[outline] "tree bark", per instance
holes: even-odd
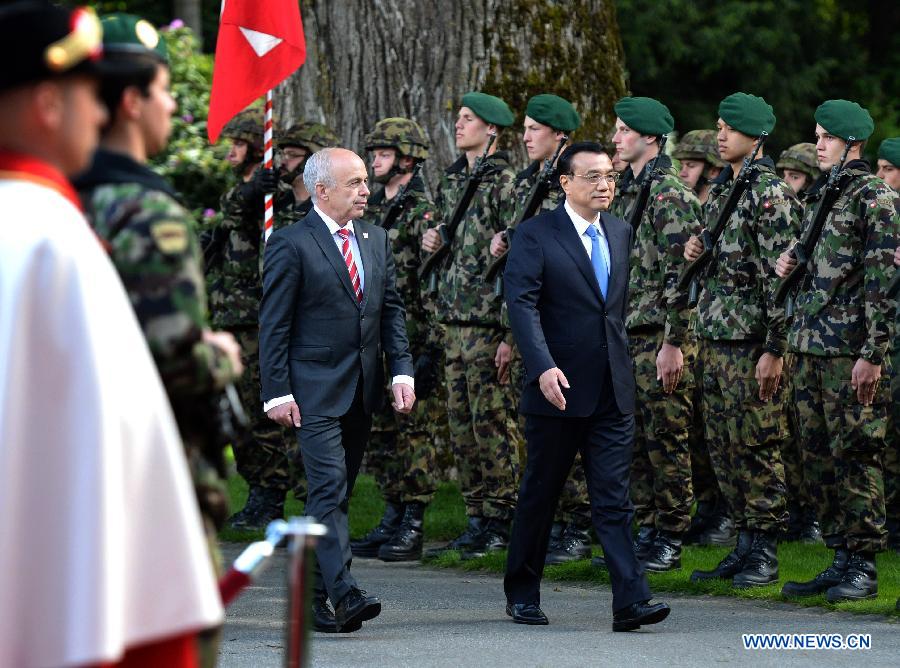
[[[454,143],[454,121],[462,94],[478,89],[504,98],[516,115],[515,125],[501,136],[501,144],[514,150],[514,163],[524,167],[525,159],[520,136],[527,98],[541,92],[556,93],[572,101],[584,120],[575,138],[607,140],[614,122],[612,104],[625,93],[624,56],[612,0],[300,0],[307,45],[307,61],[301,69],[278,88],[275,105],[280,125],[307,119],[325,123],[336,129],[347,147],[362,153],[364,136],[379,118],[404,115],[419,122],[430,136],[432,153],[427,170],[430,181],[458,155]]]
[[[180,18],[196,35],[200,43],[203,44],[202,15],[202,0],[173,0],[173,10],[174,18]],[[221,4],[218,0],[207,0],[210,2]]]

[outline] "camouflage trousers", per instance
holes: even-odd
[[[380,410],[373,415],[372,428],[366,456],[367,471],[373,474],[385,499],[395,504],[414,502],[428,504],[432,500],[435,490],[436,449],[431,427],[434,414],[434,404],[440,404],[442,408],[446,406],[445,392],[432,392],[427,399],[417,400],[413,412],[408,415],[402,415],[393,410],[390,400],[386,400]],[[390,388],[388,384],[385,397],[390,397]]]
[[[580,457],[576,457],[568,477],[561,492],[553,522],[572,526],[580,530],[589,530],[592,526],[590,501],[587,490],[587,484],[582,461]],[[510,381],[514,390],[514,398],[518,402],[524,383],[524,366],[515,346],[510,367]],[[526,464],[526,450],[522,447],[519,460],[520,470],[524,471]],[[525,416],[519,414],[518,419],[519,433],[525,434]]]
[[[895,342],[895,349],[892,354],[892,365],[891,384],[892,390],[891,411],[886,448],[884,455],[884,478],[886,517],[890,546],[896,549],[900,549],[900,342]],[[900,323],[898,323],[895,336],[900,335]]]
[[[233,331],[242,350],[242,359],[245,369],[238,383],[237,389],[250,423],[247,432],[232,445],[238,472],[251,487],[255,486],[285,492],[291,487],[291,471],[288,456],[297,447],[296,440],[289,431],[268,418],[263,411],[260,396],[261,385],[259,364],[257,328],[241,328]],[[298,470],[297,479],[303,481],[295,491],[296,498],[305,498],[305,476]],[[301,462],[299,456],[294,461]]]
[[[702,416],[702,367],[698,353],[694,367],[694,389],[692,399],[694,408],[691,426],[689,433],[689,442],[692,488],[695,501],[699,504],[704,504],[708,507],[715,508],[724,503],[718,485],[705,437],[705,427]]]
[[[494,360],[497,348],[502,340],[502,332],[493,328],[446,325],[445,352],[445,367],[450,434],[461,487],[468,515],[508,521],[512,520],[516,504],[519,468],[518,454],[521,438],[514,409],[511,385],[499,386]]]
[[[635,508],[635,520],[638,525],[674,533],[683,533],[690,527],[690,512],[693,501],[689,439],[692,426],[694,410],[694,367],[696,363],[697,347],[694,341],[686,342],[682,349],[685,366],[681,381],[672,394],[665,394],[657,377],[656,359],[663,342],[663,330],[653,332],[629,333],[629,346],[634,366],[636,386],[635,438],[631,471],[630,495]]]
[[[809,493],[804,474],[802,460],[802,449],[799,437],[796,412],[790,405],[787,411],[787,423],[788,427],[787,436],[782,448],[782,458],[785,472],[786,502],[789,513],[789,521],[792,526],[813,518],[815,514],[815,505]],[[784,372],[782,381],[786,398],[794,397],[794,373],[796,362],[794,353],[787,353],[784,357]]]
[[[888,418],[890,389],[887,382],[880,383],[872,406],[864,407],[858,402],[856,392],[851,386],[852,369],[856,360],[850,357],[822,357],[796,353],[793,389],[793,402],[803,453],[804,473],[814,500],[823,535],[828,546],[835,547],[845,543],[851,551],[877,552],[885,548],[885,513],[882,465]]]
[[[758,383],[755,378],[755,366],[764,350],[761,344],[742,341],[714,341],[701,338],[698,344],[703,369],[702,408],[706,439],[717,480],[730,515],[738,528],[744,530],[774,532],[782,530],[786,520],[784,470],[781,458],[781,448],[786,437],[787,427],[783,389],[779,389],[769,402],[763,403],[758,398]]]

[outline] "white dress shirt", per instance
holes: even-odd
[[[566,200],[564,207],[572,222],[586,251],[589,258],[591,258],[591,253],[592,243],[591,238],[587,233],[587,228],[592,225],[597,229],[600,242],[599,246],[604,258],[608,276],[611,271],[611,259],[607,240],[603,228],[599,223],[600,217],[599,212],[593,221],[589,221],[581,217],[570,205]]]
[[[360,279],[361,293],[365,296],[365,273],[358,244],[355,233],[352,219],[343,227],[351,232],[349,238],[353,257]],[[336,244],[339,253],[343,258],[343,240],[338,233],[340,226],[316,205],[313,206],[314,210],[324,221]],[[295,400],[292,394],[271,399],[263,404],[264,413],[278,406]],[[398,384],[405,384],[414,389],[414,377],[403,375],[399,375],[392,378],[392,386]]]

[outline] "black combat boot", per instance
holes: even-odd
[[[790,597],[798,597],[811,596],[823,593],[831,587],[840,583],[847,568],[850,556],[850,552],[844,547],[835,548],[832,564],[809,581],[801,582],[789,581],[785,583],[782,589],[782,595]]]
[[[249,489],[247,502],[242,510],[229,518],[228,525],[233,529],[244,531],[253,531],[264,530],[271,521],[283,518],[284,509],[285,491],[275,490],[254,486]]]
[[[719,514],[711,519],[709,524],[706,529],[699,537],[697,542],[701,545],[714,546],[734,546],[736,533],[734,524],[730,517],[724,514]]]
[[[423,528],[425,505],[419,502],[412,502],[405,505],[403,517],[398,529],[390,540],[382,545],[378,551],[378,559],[388,562],[411,561],[416,561],[422,558],[423,538]]]
[[[665,531],[660,531],[657,535],[644,563],[645,570],[653,572],[664,572],[681,568],[682,534]]]
[[[706,531],[714,517],[716,504],[708,501],[698,502],[695,514],[691,518],[691,523],[689,529],[682,535],[682,541],[684,545],[690,545],[697,544],[701,535]]]
[[[657,530],[652,527],[640,527],[637,534],[634,539],[633,544],[636,558],[640,561],[644,561],[647,557],[653,545],[657,535]]]
[[[877,597],[878,590],[877,575],[874,553],[866,552],[852,552],[847,568],[843,575],[841,582],[829,588],[826,593],[826,599],[832,603],[843,601],[863,600]]]
[[[754,532],[754,538],[750,551],[745,560],[743,569],[738,573],[734,575],[732,584],[736,588],[745,588],[770,584],[778,580],[777,538],[773,532]]]
[[[822,534],[819,523],[815,520],[809,520],[800,528],[799,540],[804,543],[809,544],[815,544],[822,543]]]
[[[557,543],[556,549],[546,555],[545,564],[549,565],[560,564],[589,558],[591,556],[590,537],[589,531],[578,529],[571,524],[566,527]]]
[[[429,548],[426,553],[428,557],[436,557],[448,551],[461,551],[470,548],[480,537],[487,523],[483,517],[469,516],[466,529],[458,536],[445,545],[437,548]]]
[[[491,519],[487,521],[484,529],[479,537],[468,549],[464,550],[461,556],[463,560],[473,559],[485,556],[486,554],[503,550],[508,547],[510,528],[510,521],[495,519]]]
[[[692,573],[690,578],[691,582],[698,582],[717,578],[722,579],[730,579],[743,570],[744,564],[752,546],[754,534],[746,529],[738,532],[735,548],[729,554],[724,557],[714,569],[708,571],[696,570]]]
[[[378,525],[363,538],[351,541],[350,545],[353,556],[365,558],[374,558],[378,556],[379,548],[393,537],[400,525],[402,518],[402,507],[399,503],[388,501],[385,507],[384,515]]]
[[[551,529],[550,539],[547,550],[547,555],[556,550],[566,528],[566,522],[553,522]]]

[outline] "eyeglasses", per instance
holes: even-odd
[[[582,178],[592,185],[598,185],[600,181],[605,179],[608,184],[613,185],[620,179],[620,172],[611,172],[606,174],[568,174],[568,176]]]

